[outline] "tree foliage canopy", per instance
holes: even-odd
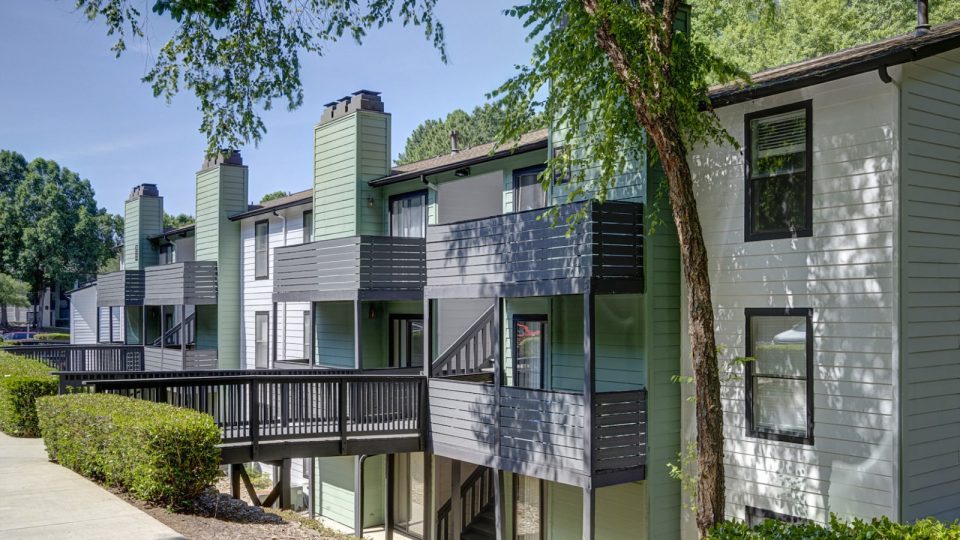
[[[29,285],[5,273],[0,272],[0,306],[6,307],[11,306],[22,307],[26,307],[30,305],[28,295],[30,291]]]
[[[488,103],[474,108],[470,114],[458,108],[443,118],[429,119],[417,126],[407,139],[404,149],[398,157],[397,163],[401,164],[413,162],[445,154],[451,152],[451,131],[457,131],[459,135],[459,145],[461,149],[495,141],[504,122],[505,108]],[[532,130],[546,127],[543,116],[533,112],[527,120],[525,130]]]
[[[208,138],[208,154],[220,148],[238,148],[242,143],[260,140],[267,130],[260,113],[272,108],[276,100],[282,102],[292,111],[303,103],[300,52],[323,55],[326,44],[346,37],[360,43],[368,32],[397,20],[403,24],[420,26],[445,60],[444,28],[434,17],[435,0],[366,0],[362,2],[334,2],[320,0],[147,0],[146,4],[155,14],[171,18],[177,26],[172,36],[165,43],[143,80],[151,85],[154,95],[169,100],[184,88],[196,94],[202,115],[201,130]],[[101,19],[106,23],[108,34],[117,38],[113,49],[118,56],[126,50],[127,38],[143,38],[149,13],[143,11],[144,2],[133,0],[75,0],[75,4],[90,20]]]
[[[69,287],[77,280],[94,274],[103,262],[112,256],[119,236],[115,217],[98,207],[90,182],[53,161],[38,158],[28,163],[18,152],[0,151],[0,270],[26,282],[36,291],[53,284]]]
[[[193,216],[183,213],[175,215],[164,213],[163,218],[163,229],[173,229],[183,227],[194,223],[195,219]]]
[[[261,204],[284,197],[290,195],[285,191],[280,190],[272,192],[263,195],[260,201]]]

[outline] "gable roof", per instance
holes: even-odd
[[[278,210],[309,203],[312,201],[313,189],[307,189],[257,205],[250,205],[247,211],[228,217],[232,221],[236,221],[272,212]]]
[[[149,240],[156,240],[166,238],[177,235],[185,235],[194,231],[196,225],[195,222],[179,227],[165,229],[162,233],[147,236]]]
[[[423,160],[394,167],[389,175],[369,181],[369,185],[376,187],[383,186],[428,175],[436,174],[468,166],[486,162],[547,147],[548,130],[545,128],[523,134],[515,145],[503,145],[497,148],[495,143],[482,144],[461,150],[459,152],[446,154]]]
[[[858,46],[822,56],[762,71],[751,75],[751,85],[731,84],[712,88],[708,94],[713,107],[721,107],[855,75],[915,61],[953,49],[960,48],[960,20],[932,27],[926,34],[919,35],[912,33]]]

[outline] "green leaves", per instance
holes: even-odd
[[[50,368],[37,361],[22,358],[0,351],[0,430],[10,435],[22,437],[36,437],[40,433],[35,404],[37,398],[56,394],[58,389],[57,377],[50,375]]]
[[[7,274],[0,272],[0,306],[9,307],[28,307],[30,304],[28,297],[30,290],[29,285]]]
[[[768,519],[752,527],[740,521],[726,521],[713,528],[706,538],[710,540],[765,540],[769,539],[788,540],[870,540],[956,540],[960,539],[960,525],[956,522],[942,522],[932,518],[927,518],[911,523],[903,524],[895,522],[884,516],[867,521],[858,519],[848,522],[840,519],[831,513],[829,523],[825,525],[811,522],[791,523]]]
[[[363,2],[333,2],[328,0],[154,0],[152,10],[156,15],[169,16],[178,26],[163,46],[143,81],[151,85],[154,95],[169,100],[185,89],[198,97],[201,114],[200,131],[207,135],[209,155],[221,148],[236,148],[247,142],[258,142],[267,131],[260,115],[279,101],[291,111],[303,103],[303,90],[300,75],[302,53],[322,56],[326,45],[347,36],[360,44],[368,31],[397,20],[402,24],[420,26],[426,39],[431,40],[445,62],[446,56],[443,25],[434,17],[435,0],[367,0]],[[135,0],[74,0],[90,20],[102,19],[106,23],[108,35],[118,35],[113,49],[119,56],[125,49],[127,36],[142,37],[147,17],[134,7]]]

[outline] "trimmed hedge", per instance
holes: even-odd
[[[35,335],[35,339],[39,341],[62,341],[69,342],[70,338],[70,333],[39,333]]]
[[[842,521],[831,515],[830,523],[826,525],[815,523],[789,523],[768,519],[752,528],[742,522],[727,521],[715,527],[707,538],[711,540],[906,540],[960,540],[960,526],[958,522],[946,523],[930,518],[919,520],[913,523],[903,524],[891,521],[886,517],[869,521],[855,520],[851,522]]]
[[[41,431],[50,458],[83,475],[126,490],[140,499],[177,508],[186,507],[219,477],[220,452],[217,446],[220,442],[220,431],[210,416],[187,409],[109,394],[73,394],[41,398],[37,403]]]
[[[50,374],[51,368],[39,362],[0,351],[0,430],[10,435],[22,437],[37,437],[40,433],[35,404],[37,397],[55,395],[58,391],[58,378]]]

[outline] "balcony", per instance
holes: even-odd
[[[143,305],[144,295],[144,272],[139,270],[123,270],[99,275],[97,281],[97,307],[134,306]]]
[[[425,293],[428,298],[470,298],[538,296],[582,293],[589,289],[597,293],[643,293],[643,204],[615,200],[602,203],[589,201],[564,205],[560,209],[557,225],[553,226],[549,219],[539,219],[544,210],[535,210],[443,225],[427,227],[426,250],[427,279]],[[566,221],[580,211],[583,217],[571,229]]]
[[[278,248],[275,251],[273,300],[277,302],[300,301],[370,300],[421,300],[425,281],[425,240],[418,238],[371,236],[352,236]]]
[[[143,362],[145,371],[176,371],[209,370],[218,369],[217,349],[200,349],[190,348],[145,346],[143,350]]]
[[[150,267],[144,269],[144,305],[156,306],[161,305],[209,305],[217,303],[217,266],[215,261],[191,261]]]
[[[572,485],[600,487],[645,479],[647,428],[646,390],[595,393],[591,402],[582,394],[518,388],[492,385],[432,377],[428,382],[429,402],[429,431],[433,452],[442,456]]]

